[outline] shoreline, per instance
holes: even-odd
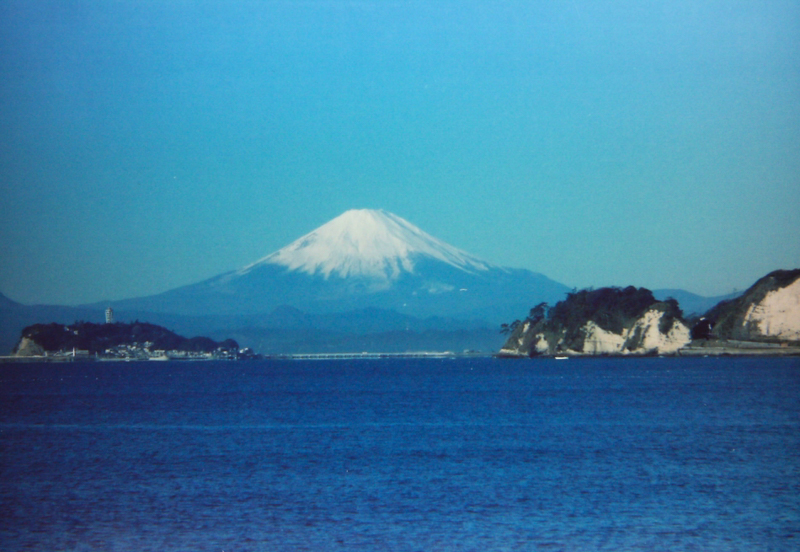
[[[672,353],[600,353],[560,352],[556,354],[543,354],[531,356],[507,350],[496,353],[494,357],[504,359],[522,359],[591,358],[602,357],[609,358],[684,357],[737,356],[770,357],[783,357],[800,356],[800,344],[796,345],[732,340],[716,340],[708,341],[694,342]]]

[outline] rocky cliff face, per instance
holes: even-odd
[[[690,342],[690,330],[681,317],[681,313],[675,301],[656,301],[649,290],[630,287],[625,289],[605,288],[594,291],[585,291],[569,294],[568,298],[551,309],[547,316],[532,316],[516,325],[500,354],[509,356],[622,354],[668,354],[676,352]]]
[[[16,347],[14,352],[15,356],[25,357],[32,356],[41,356],[45,354],[45,349],[32,338],[30,337],[22,337]]]
[[[695,337],[713,337],[721,339],[772,342],[800,342],[800,269],[775,271],[760,279],[739,298],[721,303],[709,311],[701,321],[692,331]]]

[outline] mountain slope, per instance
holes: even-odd
[[[482,318],[494,324],[526,312],[529,304],[541,301],[555,302],[563,297],[568,288],[541,275],[525,270],[501,268],[474,257],[433,237],[401,218],[383,211],[352,209],[276,252],[240,269],[217,276],[205,281],[152,296],[111,303],[116,311],[145,311],[191,315],[235,315],[267,313],[282,305],[288,305],[311,314],[342,312],[371,308],[390,309],[406,315],[420,317],[436,316]]]

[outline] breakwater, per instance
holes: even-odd
[[[264,358],[277,359],[300,360],[341,360],[364,359],[397,359],[420,358],[453,358],[463,356],[449,351],[442,352],[390,352],[386,353],[374,352],[348,353],[298,353],[290,354],[270,355]]]

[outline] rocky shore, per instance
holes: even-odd
[[[511,334],[497,356],[507,358],[543,356],[547,357],[600,355],[611,356],[673,355],[678,356],[753,355],[789,356],[800,354],[800,269],[775,271],[760,279],[743,294],[735,299],[719,303],[699,318],[686,320],[676,300],[657,301],[649,290],[633,287],[575,291],[553,307],[543,304],[534,307],[526,319],[503,327]]]

